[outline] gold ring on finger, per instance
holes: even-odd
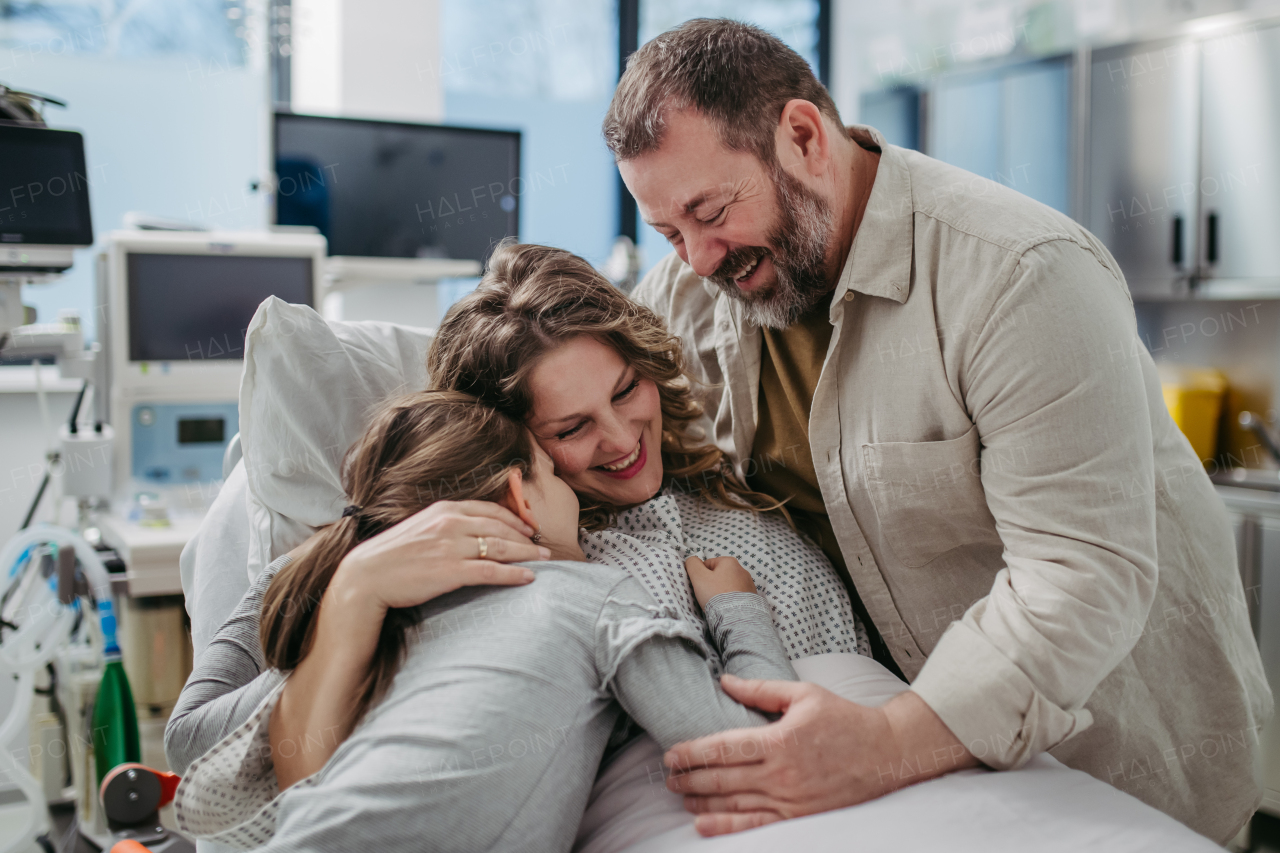
[[[487,543],[485,537],[479,536],[477,539],[479,552],[478,555],[478,559],[486,559],[488,550]]]

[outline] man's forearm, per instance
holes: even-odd
[[[881,768],[880,778],[887,789],[884,793],[958,770],[980,766],[980,762],[920,696],[909,690],[894,697],[882,709],[887,719],[902,758],[897,768]]]

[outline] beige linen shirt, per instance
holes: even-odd
[[[978,758],[995,769],[1015,768],[1042,750],[1157,807],[1219,842],[1230,837],[1261,801],[1255,774],[1259,729],[1272,714],[1272,700],[1251,631],[1228,518],[1198,459],[1165,409],[1154,363],[1138,339],[1132,304],[1121,270],[1102,244],[1074,221],[1010,189],[906,149],[890,146],[871,128],[855,127],[852,137],[882,152],[868,207],[834,293],[830,314],[833,332],[813,400],[809,439],[823,498],[854,584],[894,658],[919,694]],[[706,432],[747,476],[758,415],[761,332],[744,320],[739,305],[671,254],[646,277],[633,296],[665,318],[684,343],[690,374],[702,384]],[[887,772],[909,776],[922,769],[905,765]]]

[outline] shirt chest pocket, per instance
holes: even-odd
[[[903,565],[913,568],[923,567],[945,553],[964,546],[978,544],[991,545],[1000,543],[980,479],[980,450],[977,430],[975,426],[963,435],[951,440],[920,442],[893,442],[862,445],[869,489],[876,511],[884,541]]]

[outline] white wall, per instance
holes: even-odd
[[[293,7],[292,107],[295,112],[431,122],[440,121],[443,115],[443,95],[436,69],[440,60],[440,12],[438,0],[294,0]]]

